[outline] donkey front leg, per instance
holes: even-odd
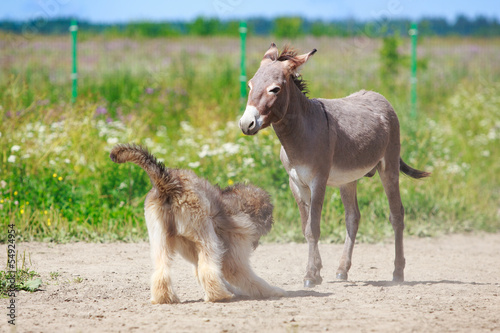
[[[304,234],[309,246],[309,252],[307,270],[304,280],[304,287],[311,288],[322,283],[322,279],[320,275],[320,271],[322,267],[322,263],[319,251],[318,244],[320,233],[320,225],[321,215],[324,198],[326,187],[326,183],[321,183],[311,187],[311,201],[307,223],[304,229]]]
[[[337,272],[337,279],[347,280],[348,276],[348,272],[351,266],[353,249],[354,246],[360,218],[360,214],[357,199],[356,190],[357,182],[355,181],[340,187],[340,192],[345,211],[346,233],[346,237],[343,252]]]

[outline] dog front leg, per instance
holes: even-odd
[[[228,255],[224,264],[224,275],[232,285],[238,288],[247,295],[253,298],[259,298],[278,297],[285,296],[286,292],[282,289],[268,284],[265,280],[256,275],[251,268],[249,262],[249,253],[244,256],[242,252],[233,252]]]

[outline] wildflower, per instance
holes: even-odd
[[[60,176],[58,179],[60,181],[62,181],[63,177]]]
[[[153,94],[154,90],[153,88],[146,88],[145,90],[146,94],[151,95],[149,94]]]
[[[48,211],[46,210],[44,210],[44,215],[47,215],[48,213]]]
[[[228,185],[231,186],[234,184],[234,181],[231,179],[228,180]]]
[[[0,187],[5,188],[7,184],[4,180],[1,180],[0,183]]]
[[[51,224],[51,222],[50,217],[47,221],[47,225],[50,226]]]
[[[95,115],[102,115],[107,113],[107,109],[104,107],[98,107],[95,112]]]
[[[14,196],[17,196],[18,194],[18,192],[16,191],[14,191]]]
[[[20,203],[17,201],[18,200],[14,201],[14,205],[16,205],[16,206]]]
[[[196,162],[187,163],[189,164],[187,165],[191,168],[197,168],[199,167],[201,163],[198,161]]]
[[[108,138],[107,141],[108,144],[113,145],[117,144],[119,140],[117,139],[119,138],[112,137],[110,138]]]
[[[250,157],[248,158],[243,158],[243,165],[244,167],[253,166],[254,162],[254,159]]]
[[[24,213],[24,209],[21,209],[20,212],[21,215],[25,214]]]
[[[4,200],[2,199],[0,199],[0,203],[4,203]]]
[[[15,152],[20,150],[21,147],[18,145],[14,145],[13,147],[12,145],[11,151]]]
[[[55,172],[53,175],[53,178],[56,178],[57,176],[57,174]]]
[[[16,156],[14,155],[10,155],[7,160],[7,161],[11,163],[15,163],[16,159]]]
[[[222,148],[227,154],[232,155],[238,153],[240,147],[239,146],[239,145],[232,143],[229,142],[222,145]]]

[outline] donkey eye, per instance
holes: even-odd
[[[280,91],[280,87],[275,87],[271,89],[270,88],[269,92],[275,94],[276,94]]]

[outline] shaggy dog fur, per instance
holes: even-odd
[[[249,264],[249,256],[257,246],[261,236],[269,232],[272,226],[272,206],[269,195],[262,189],[248,185],[236,185],[223,190],[198,177],[190,170],[168,169],[143,147],[135,145],[121,145],[114,146],[109,157],[116,163],[133,162],[145,170],[149,176],[153,187],[147,195],[145,202],[145,215],[149,236],[152,260],[155,267],[152,277],[151,296],[151,303],[173,303],[180,302],[172,287],[170,276],[170,265],[176,252],[180,253],[185,259],[194,264],[197,278],[205,292],[205,300],[210,302],[228,300],[236,294],[242,294],[256,298],[261,298],[284,295],[284,290],[271,286],[253,272]]]

